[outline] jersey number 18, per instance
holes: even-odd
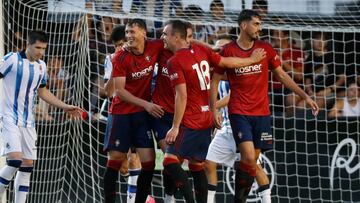
[[[192,65],[192,68],[196,71],[200,85],[201,90],[209,90],[210,88],[210,70],[208,62],[205,60],[204,60],[200,62],[200,67],[198,63]]]

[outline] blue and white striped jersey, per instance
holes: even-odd
[[[115,54],[109,54],[111,55],[107,55],[105,59],[104,66],[104,80],[106,81],[110,79],[112,72],[113,67],[112,64],[112,60]]]
[[[220,98],[221,99],[230,94],[230,89],[229,82],[227,81],[223,81],[221,80],[218,87],[218,90]],[[222,114],[223,118],[222,127],[227,126],[225,127],[230,127],[230,122],[229,120],[228,107],[226,106],[221,109],[222,110]]]
[[[37,89],[46,85],[46,65],[44,61],[40,60],[31,62],[27,59],[24,51],[5,55],[1,61],[0,70],[0,74],[3,78],[3,84],[2,88],[3,96],[0,100],[0,118],[2,117],[7,120],[12,121],[17,125],[23,127],[34,127],[35,121],[34,113],[36,96],[37,96]]]

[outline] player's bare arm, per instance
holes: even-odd
[[[45,87],[38,89],[38,93],[39,97],[48,103],[58,108],[62,109],[67,113],[72,116],[77,117],[81,117],[83,110],[79,107],[71,105],[69,105],[63,102],[54,95]]]
[[[279,81],[285,85],[285,87],[286,87],[294,92],[298,95],[304,100],[305,100],[307,104],[312,110],[312,114],[315,116],[318,114],[319,110],[319,108],[317,104],[314,100],[312,100],[310,96],[305,93],[292,79],[281,67],[277,67],[277,68],[273,70],[273,72]]]
[[[176,138],[178,135],[180,125],[186,108],[187,100],[187,95],[186,84],[180,84],[175,86],[175,93],[176,91],[175,98],[175,103],[174,116],[172,128],[168,131],[165,140],[167,144],[171,144],[175,142]]]
[[[219,65],[220,67],[227,68],[237,68],[243,66],[247,66],[258,62],[262,60],[266,57],[266,51],[262,48],[258,48],[253,51],[251,56],[247,58],[231,57],[222,57],[220,62]]]
[[[217,110],[216,105],[217,98],[218,94],[218,86],[221,79],[222,75],[218,74],[219,73],[214,73],[211,81],[210,90],[210,108],[214,115],[214,123],[215,127],[219,129],[221,128],[222,118],[221,113]]]
[[[114,82],[112,76],[111,76],[109,80],[105,83],[104,88],[106,96],[107,97],[112,97],[114,93]]]
[[[227,95],[221,99],[217,101],[216,101],[215,105],[216,109],[220,109],[227,106],[229,102],[230,97],[230,93],[229,95]]]
[[[142,99],[135,96],[125,89],[126,79],[126,77],[115,77],[114,80],[115,92],[115,96],[119,96],[119,98],[123,101],[142,107],[151,115],[157,118],[159,118],[164,115],[164,111],[161,106],[155,104]]]

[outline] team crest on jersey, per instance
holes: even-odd
[[[120,145],[120,141],[117,139],[115,142],[115,146],[118,147]]]
[[[146,56],[145,59],[147,62],[150,62],[151,58],[151,56]]]
[[[6,148],[8,149],[12,148],[11,147],[9,143],[6,143]]]
[[[41,72],[42,70],[42,66],[41,64],[39,69],[40,69]]]

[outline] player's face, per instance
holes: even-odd
[[[251,40],[257,40],[259,38],[261,30],[261,20],[257,17],[252,17],[252,19],[250,21],[246,22],[245,29],[244,29],[247,34]]]
[[[135,24],[133,25],[126,25],[125,31],[126,35],[127,43],[130,49],[131,48],[135,48],[143,45],[144,44],[146,35],[146,31],[143,29],[139,27]]]
[[[325,40],[320,37],[316,37],[318,38],[313,39],[312,44],[313,42],[313,49],[316,51],[321,51],[325,49],[326,44]]]
[[[172,51],[176,50],[175,49],[175,37],[172,33],[172,26],[170,25],[166,25],[163,30],[163,32],[161,38],[163,40],[164,44],[164,48],[168,49]]]
[[[55,58],[50,58],[47,63],[48,72],[51,77],[56,77],[60,70],[62,66],[62,62],[61,59]]]
[[[191,42],[193,39],[193,30],[191,28],[187,28],[187,35],[186,40],[187,42]]]
[[[347,91],[347,95],[348,99],[354,99],[360,96],[359,93],[358,86],[356,84],[352,84],[348,87]]]
[[[114,42],[115,52],[119,51],[119,49],[120,51],[125,42],[122,40],[118,40],[120,41]]]
[[[35,61],[40,59],[44,56],[46,48],[47,48],[47,43],[41,42],[37,40],[34,44],[27,44],[27,46],[26,53],[29,58],[30,61]]]

